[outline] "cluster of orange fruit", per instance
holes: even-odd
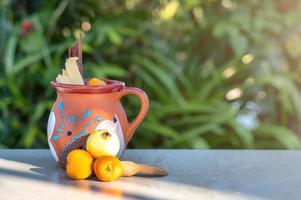
[[[94,158],[88,151],[77,149],[70,152],[67,156],[67,160],[66,171],[68,176],[73,179],[80,180],[88,178],[92,175],[93,171],[98,179],[106,182],[115,180],[122,175],[122,165],[120,161],[117,157],[108,155],[99,157],[100,158]]]

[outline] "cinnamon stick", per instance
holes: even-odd
[[[83,72],[82,51],[82,35],[80,35],[80,39],[76,41],[76,43],[70,48],[68,48],[68,55],[69,59],[71,57],[78,57],[77,64],[80,72],[83,78]]]

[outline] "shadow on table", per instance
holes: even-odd
[[[30,168],[31,171],[36,173],[31,173],[4,168],[0,165],[0,174],[19,177],[24,178],[48,182],[52,184],[59,184],[63,187],[69,186],[70,187],[74,187],[83,190],[83,191],[97,193],[110,196],[113,198],[118,197],[116,198],[122,197],[130,199],[139,200],[160,200],[160,198],[155,198],[133,193],[128,192],[123,190],[121,186],[115,187],[109,187],[104,183],[98,181],[93,176],[90,181],[80,180],[71,180],[67,176],[64,170],[59,167],[55,161],[49,163],[49,156],[43,157],[45,154],[45,150],[43,153],[34,151],[33,154],[28,154],[31,156],[21,157],[21,150],[14,150],[13,154],[8,150],[1,150],[0,159],[3,159],[17,162],[31,165],[36,167]],[[123,184],[128,184],[125,180]],[[19,157],[17,151],[20,151]],[[6,151],[6,153],[3,152]]]

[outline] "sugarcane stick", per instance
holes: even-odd
[[[123,169],[121,177],[122,176],[132,176],[138,174],[152,176],[164,176],[168,174],[165,170],[159,167],[155,166],[145,165],[139,164],[129,161],[121,161],[121,162]]]

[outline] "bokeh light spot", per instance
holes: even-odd
[[[242,93],[242,92],[240,88],[233,88],[235,89],[231,89],[226,95],[226,99],[229,100],[234,100],[241,97]]]
[[[254,59],[255,58],[254,55],[250,54],[247,54],[242,57],[242,61],[244,64],[248,64],[252,62]]]
[[[226,69],[225,69],[222,75],[223,75],[224,78],[228,78],[232,76],[236,73],[236,68],[234,67],[230,67]]]
[[[71,35],[71,31],[68,27],[64,27],[62,30],[62,33],[64,37],[69,37]]]
[[[91,25],[90,22],[86,21],[84,21],[83,23],[82,21],[81,27],[83,31],[87,32],[91,29]]]
[[[170,2],[160,11],[160,16],[161,18],[166,20],[172,18],[175,14],[179,7],[179,2],[176,0],[174,0]]]

